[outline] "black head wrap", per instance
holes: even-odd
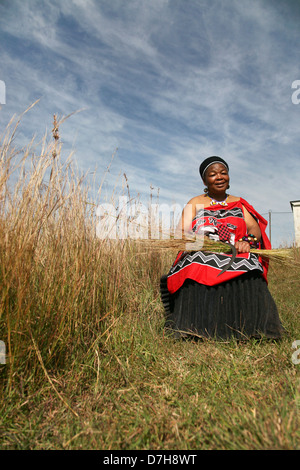
[[[222,163],[227,169],[229,172],[229,167],[227,163],[220,157],[216,156],[213,156],[209,157],[202,162],[199,168],[199,171],[202,179],[204,179],[204,176],[205,172],[209,166],[215,163]]]

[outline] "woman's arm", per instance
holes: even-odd
[[[182,212],[182,214],[178,224],[175,231],[175,236],[176,238],[180,238],[184,236],[185,235],[190,235],[192,234],[191,229],[192,221],[196,214],[197,210],[197,198],[193,198],[187,203]]]
[[[253,217],[245,207],[243,206],[244,217],[245,219],[248,234],[253,234],[257,239],[259,242],[261,239],[261,231],[259,226],[255,219]],[[250,246],[248,242],[242,241],[243,242],[236,241],[235,246],[238,252],[243,253],[249,252],[250,250]]]
[[[254,218],[244,206],[243,207],[245,220],[247,228],[248,234],[253,234],[257,239],[259,242],[261,239],[261,232],[260,228],[258,224]]]

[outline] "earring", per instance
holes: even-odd
[[[227,189],[231,188],[230,187],[229,183]]]
[[[208,188],[206,188],[208,187],[204,188],[204,192],[207,193],[208,193]]]

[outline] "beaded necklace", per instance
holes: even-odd
[[[218,205],[218,204],[223,206],[227,206],[228,205],[227,200],[229,196],[228,194],[225,199],[222,201],[218,201],[215,199],[211,197],[207,194],[207,195],[211,200],[210,204],[211,206],[214,205]]]

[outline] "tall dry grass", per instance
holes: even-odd
[[[0,212],[0,278],[1,288],[0,311],[0,337],[7,347],[7,386],[12,387],[21,369],[23,375],[30,374],[35,370],[64,367],[103,341],[110,326],[122,313],[136,307],[137,301],[133,286],[150,288],[149,279],[158,278],[157,264],[161,258],[154,254],[146,257],[146,264],[141,265],[136,246],[126,242],[109,242],[97,238],[95,210],[97,203],[89,204],[89,180],[77,172],[71,157],[64,161],[59,136],[60,123],[54,118],[53,137],[45,136],[37,153],[34,141],[21,150],[13,146],[19,123],[10,122],[2,138],[0,166],[0,193],[1,197]]]

